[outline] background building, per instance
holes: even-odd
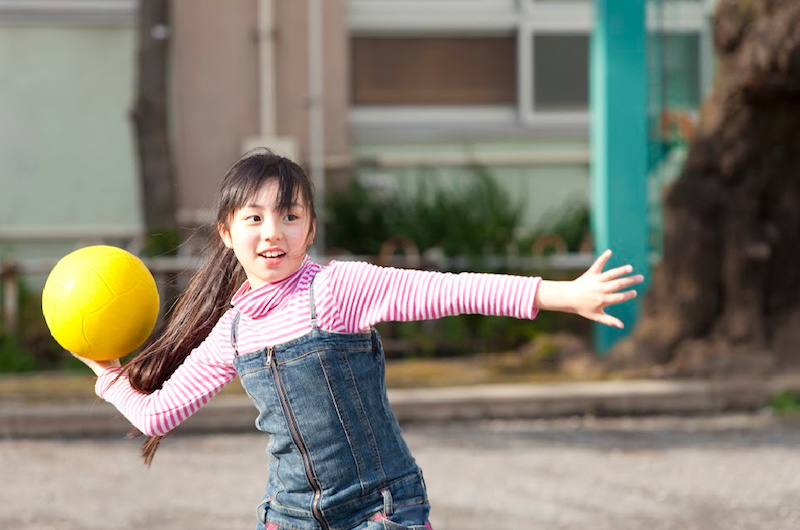
[[[483,165],[524,207],[524,224],[532,227],[564,203],[589,203],[589,41],[594,17],[591,0],[227,0],[173,0],[172,47],[172,137],[179,184],[179,222],[188,227],[207,222],[216,184],[229,165],[251,145],[267,145],[294,157],[318,177],[324,172],[325,189],[339,189],[351,178],[385,190],[414,191],[422,178],[442,186],[459,186],[472,165]],[[54,255],[92,236],[130,239],[142,231],[132,126],[128,116],[134,101],[137,3],[132,0],[0,0],[0,252],[21,256]],[[662,110],[681,109],[693,116],[713,77],[709,27],[713,0],[649,1],[648,24],[652,36],[650,97],[657,137]],[[658,138],[654,140],[653,168],[665,155]]]

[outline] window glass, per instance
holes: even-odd
[[[516,104],[516,39],[511,36],[495,37],[353,37],[352,42],[352,100],[355,105],[477,105]]]
[[[589,35],[562,35],[540,34],[533,37],[534,68],[534,107],[537,111],[542,110],[587,110],[589,103]]]
[[[662,54],[662,68],[663,96],[668,108],[679,108],[695,110],[699,107],[700,99],[700,39],[698,34],[686,33],[665,34],[663,41]]]

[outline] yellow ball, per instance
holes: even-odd
[[[99,245],[82,248],[67,255],[58,262],[47,278],[42,295],[42,309],[47,326],[58,343],[66,350],[94,360],[109,360],[123,357],[143,344],[154,328],[160,307],[159,294],[153,277],[142,261],[131,253],[117,247]]]

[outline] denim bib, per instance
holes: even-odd
[[[259,411],[255,427],[268,434],[269,476],[257,528],[271,530],[312,530],[397,529],[423,530],[430,527],[427,521],[429,506],[421,472],[401,435],[401,429],[390,407],[386,393],[384,352],[376,329],[361,333],[337,333],[318,329],[312,281],[309,291],[309,302],[312,330],[302,337],[253,352],[240,354],[237,348],[237,335],[241,312],[235,316],[231,332],[231,342],[236,353],[234,366],[244,388]]]

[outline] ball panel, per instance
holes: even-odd
[[[102,279],[106,286],[114,295],[122,293],[128,290],[132,281],[136,281],[142,272],[133,268],[127,252],[116,249],[122,252],[109,252],[90,260],[89,257],[84,258],[87,266],[94,270],[98,277]]]
[[[114,292],[118,294],[122,294],[135,289],[138,284],[143,283],[151,287],[153,291],[150,295],[154,294],[158,296],[156,284],[153,276],[142,260],[130,253],[126,253],[124,257],[126,261],[128,269],[128,273],[131,278],[136,278],[136,282],[130,281],[118,286],[114,286]]]
[[[85,266],[84,262],[76,251],[64,257],[60,260],[49,274],[44,286],[42,294],[42,306],[46,321],[51,320],[52,310],[52,306],[66,291],[67,295],[75,288],[75,282],[82,276]]]
[[[82,312],[78,306],[68,299],[58,298],[52,303],[51,325],[50,329],[53,336],[62,347],[67,350],[83,356],[90,351],[90,347],[83,333],[83,323],[84,317]]]
[[[97,311],[112,301],[114,294],[109,288],[105,280],[92,267],[85,267],[80,270],[80,276],[72,278],[64,285],[59,296],[62,298],[68,298],[81,309],[84,313],[89,313]]]
[[[152,290],[146,282],[140,282],[132,290],[117,296],[100,311],[85,315],[83,326],[85,335],[94,355],[113,356],[108,358],[122,357],[140,347],[150,335],[158,317],[159,301],[154,284]]]

